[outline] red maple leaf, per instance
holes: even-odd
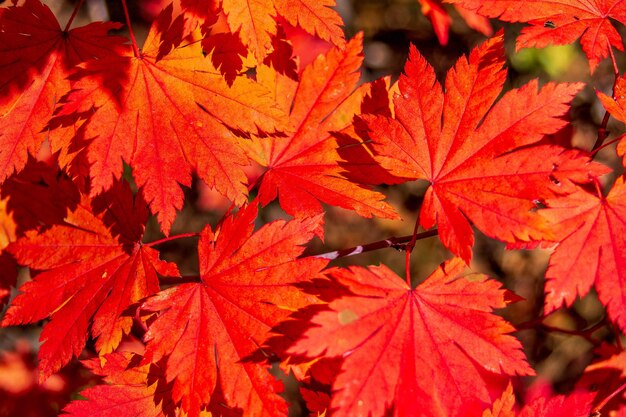
[[[268,364],[255,362],[251,358],[268,336],[269,330],[294,310],[316,302],[316,298],[300,291],[292,284],[311,278],[326,265],[326,261],[312,258],[296,259],[303,251],[301,246],[310,240],[319,227],[320,217],[289,221],[275,221],[252,234],[258,209],[253,205],[241,210],[235,217],[228,217],[216,231],[206,228],[202,233],[199,245],[200,271],[201,283],[184,284],[164,291],[143,304],[143,310],[161,312],[151,325],[144,339],[147,343],[146,360],[155,362],[167,356],[167,380],[174,383],[173,392],[174,400],[182,402],[182,409],[192,417],[197,417],[202,409],[207,407],[220,377],[225,405],[244,409],[250,416],[284,416],[287,410],[285,401],[278,394],[282,386],[268,371]]]
[[[601,302],[606,306],[609,315],[622,329],[626,329],[626,252],[622,249],[626,243],[626,186],[621,176],[614,184],[607,196],[603,196],[600,191],[590,192],[582,189],[572,195],[545,200],[549,209],[539,211],[541,215],[548,220],[559,233],[559,244],[551,256],[546,275],[546,290],[545,306],[546,312],[554,311],[564,303],[570,307],[577,297],[587,294],[593,284],[596,288]]]
[[[591,406],[595,393],[582,390],[577,390],[567,395],[554,395],[544,392],[542,396],[538,396],[534,398],[523,407],[520,411],[516,411],[515,405],[516,401],[511,384],[507,388],[503,393],[500,399],[496,400],[490,410],[485,410],[482,417],[587,417],[591,415],[592,408]]]
[[[117,352],[81,362],[94,374],[103,377],[106,384],[92,387],[82,390],[81,395],[87,400],[77,400],[72,402],[63,409],[64,414],[73,417],[118,417],[122,416],[145,417],[162,417],[171,416],[175,406],[171,398],[171,387],[167,386],[163,368],[156,364],[141,364],[141,356],[129,352]]]
[[[9,244],[16,240],[17,225],[12,215],[7,209],[7,198],[0,201],[0,307],[4,306],[11,296],[11,288],[15,286],[17,281],[17,266],[13,258],[6,249]]]
[[[622,417],[626,414],[626,395],[623,390],[626,385],[626,352],[622,348],[607,344],[604,344],[594,350],[594,354],[600,358],[588,366],[576,385],[577,389],[582,390],[593,390],[597,394],[594,401],[594,410],[598,411],[598,415],[602,415]]]
[[[74,183],[61,173],[55,161],[47,163],[30,158],[22,171],[13,175],[3,182],[0,193],[3,198],[0,202],[0,305],[4,305],[8,300],[11,293],[10,289],[16,285],[17,271],[17,265],[12,255],[6,249],[8,245],[29,230],[36,230],[40,232],[53,225],[63,223],[68,209],[75,209],[77,204],[80,200],[80,195]]]
[[[55,160],[48,163],[30,158],[23,171],[13,175],[4,182],[0,191],[1,196],[7,199],[7,210],[12,214],[16,224],[16,233],[20,236],[29,230],[48,228],[53,225],[63,223],[68,210],[74,210],[79,202],[81,197],[78,189],[72,181],[60,171]],[[39,198],[33,199],[33,195]]]
[[[420,220],[425,229],[438,224],[440,238],[446,247],[467,261],[471,258],[473,235],[469,221],[489,236],[507,242],[536,239],[545,236],[546,228],[534,211],[536,201],[551,196],[555,192],[554,177],[559,176],[558,193],[573,189],[571,181],[588,181],[590,174],[600,175],[608,169],[598,164],[589,164],[587,157],[575,151],[567,151],[558,146],[527,147],[566,125],[561,117],[568,109],[568,104],[583,84],[547,84],[538,92],[536,80],[520,88],[509,91],[496,103],[505,80],[503,38],[501,33],[474,50],[468,60],[463,56],[447,74],[444,95],[432,68],[414,47],[399,82],[399,94],[394,98],[395,117],[364,115],[380,164],[397,177],[428,180],[431,184],[425,195]]]
[[[266,67],[260,67],[257,74],[259,81],[272,86],[279,105],[290,113],[289,126],[290,134],[286,137],[261,138],[249,145],[251,157],[268,169],[262,176],[259,192],[259,200],[264,206],[278,197],[281,206],[287,213],[299,217],[311,216],[322,212],[321,202],[353,210],[365,217],[376,216],[390,218],[397,217],[393,208],[383,201],[384,195],[349,181],[342,174],[341,159],[337,153],[338,144],[332,132],[343,130],[350,125],[354,116],[359,112],[361,101],[369,89],[369,85],[356,89],[359,78],[358,70],[362,61],[362,35],[350,40],[345,49],[333,49],[304,69],[299,83]]]
[[[314,315],[311,328],[289,349],[289,353],[310,356],[344,356],[342,368],[333,385],[334,393],[331,404],[334,416],[354,416],[385,415],[385,408],[393,407],[393,416],[411,415],[450,416],[472,415],[492,402],[489,385],[495,374],[526,375],[534,373],[525,360],[519,341],[507,334],[515,329],[500,317],[493,314],[492,309],[505,307],[507,293],[495,282],[480,274],[472,275],[471,279],[459,278],[465,267],[462,259],[456,258],[443,264],[425,281],[413,289],[385,266],[366,268],[334,269],[327,273],[330,279],[348,287],[352,294],[331,302],[328,310]]]
[[[204,181],[222,194],[238,204],[244,203],[246,199],[245,175],[241,167],[248,164],[248,160],[236,142],[234,132],[273,132],[283,124],[284,115],[276,107],[265,88],[245,77],[238,77],[230,87],[204,56],[199,43],[193,42],[171,49],[178,32],[182,36],[182,15],[172,21],[172,6],[164,10],[153,24],[143,47],[136,57],[130,54],[92,62],[75,75],[79,79],[57,114],[61,116],[94,111],[86,122],[85,137],[90,140],[88,147],[88,159],[91,164],[92,194],[100,193],[112,185],[114,176],[119,177],[123,170],[122,159],[133,167],[133,175],[151,209],[156,213],[164,231],[168,232],[177,212],[183,205],[183,192],[178,184],[191,185],[191,172],[195,170]]]
[[[577,390],[566,395],[552,395],[545,397],[539,397],[535,398],[524,406],[517,415],[519,417],[585,417],[592,416],[592,402],[597,393],[581,390]]]
[[[551,45],[566,45],[574,42],[580,37],[582,48],[589,60],[590,68],[592,74],[600,61],[608,56],[611,46],[623,52],[624,48],[620,35],[609,19],[614,19],[626,25],[626,1],[622,0],[527,0],[523,1],[513,0],[443,0],[449,3],[459,4],[481,15],[509,22],[525,22],[531,25],[523,29],[517,40],[516,46],[517,50],[526,47],[545,47]]]
[[[145,201],[139,197],[133,199],[129,186],[117,184],[113,189],[94,202],[84,198],[74,211],[69,212],[63,224],[54,226],[43,233],[27,232],[25,237],[12,244],[9,249],[19,263],[35,270],[44,270],[20,288],[22,293],[13,300],[2,322],[3,326],[31,323],[50,317],[51,321],[45,325],[41,337],[42,345],[39,351],[40,367],[40,379],[45,379],[81,352],[89,335],[88,328],[96,339],[96,349],[103,354],[113,351],[119,343],[124,333],[128,333],[132,324],[132,315],[128,315],[127,308],[147,296],[160,291],[157,272],[164,275],[178,275],[176,265],[159,260],[157,251],[141,244],[144,225],[148,216]]]
[[[229,85],[232,85],[237,76],[241,71],[243,67],[243,58],[247,56],[248,51],[236,34],[226,32],[224,33],[212,33],[205,36],[202,41],[202,45],[204,50],[210,57],[213,64],[224,76],[224,78]]]
[[[36,154],[46,137],[55,142],[61,133],[46,128],[57,100],[71,90],[71,82],[67,78],[78,63],[93,59],[101,59],[121,50],[125,38],[106,35],[109,30],[118,29],[122,26],[112,22],[91,24],[70,30],[62,29],[52,11],[38,0],[27,0],[21,5],[0,9],[0,67],[2,71],[2,81],[0,85],[0,122],[2,126],[0,133],[0,183],[13,172],[22,170],[26,164],[29,153]]]

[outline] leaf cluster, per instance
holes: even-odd
[[[417,45],[411,47],[403,73],[393,85],[388,78],[362,84],[363,34],[345,39],[333,0],[180,0],[162,10],[139,47],[123,0],[129,39],[112,33],[123,25],[104,21],[71,28],[81,0],[64,28],[41,0],[14,0],[0,11],[0,211],[2,215],[0,295],[8,307],[1,318],[3,327],[43,322],[37,361],[41,384],[77,358],[100,380],[60,411],[68,416],[287,416],[283,383],[270,372],[271,366],[296,378],[303,403],[312,416],[584,416],[612,411],[624,413],[625,355],[618,340],[626,329],[626,185],[621,174],[595,159],[598,149],[608,146],[606,126],[610,116],[626,124],[626,81],[619,71],[612,49],[623,50],[623,42],[612,21],[626,22],[626,0],[492,1],[447,0],[466,21],[489,38],[455,63],[441,82]],[[595,289],[606,312],[606,326],[616,330],[615,345],[604,344],[569,395],[558,395],[543,389],[518,402],[512,385],[535,373],[511,324],[496,312],[521,298],[487,275],[471,271],[475,230],[512,248],[552,248],[545,278],[545,313],[537,322]],[[517,49],[580,41],[592,72],[609,56],[616,70],[612,95],[597,94],[607,112],[592,150],[571,147],[570,105],[586,84],[531,81],[519,88],[505,89],[507,73],[503,30],[493,34],[488,18],[527,23],[516,41]],[[392,187],[411,181],[428,182],[412,236],[315,256],[304,249],[315,238],[324,239],[326,207],[340,207],[361,216],[397,220],[403,217],[376,186]],[[169,236],[195,175],[232,205],[216,226],[207,226],[200,232]],[[417,239],[436,236],[452,255],[418,286],[411,285],[410,260]],[[385,265],[329,267],[329,259],[384,247],[404,250],[407,268],[402,278]],[[184,238],[197,240],[198,276],[182,277],[180,265],[163,258],[163,243]],[[419,0],[444,45],[451,21],[440,1]],[[324,51],[307,63],[288,34],[301,30]],[[286,217],[261,226],[259,211],[277,201]],[[10,300],[17,265],[29,269],[31,277]],[[166,237],[146,242],[146,227],[152,214]],[[594,329],[569,332],[593,341]],[[618,136],[617,155],[626,155],[626,140]]]

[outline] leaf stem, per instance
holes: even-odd
[[[250,184],[248,185],[247,190],[249,194],[254,188],[260,184],[267,171],[267,170],[260,175]]]
[[[69,19],[64,29],[64,32],[68,32],[68,31],[76,16],[79,10],[82,6],[84,2],[84,0],[80,0],[75,7],[72,14]]]
[[[196,232],[192,232],[194,233],[188,233],[176,235],[168,237],[144,244],[144,246],[150,247],[154,246],[171,241],[180,239],[184,238],[195,237],[199,237],[200,233]]]
[[[619,387],[615,390],[601,402],[595,407],[594,407],[592,411],[591,416],[600,416],[600,410],[606,406],[613,398],[625,389],[626,389],[626,382]]]
[[[127,25],[128,26],[129,34],[131,41],[133,49],[134,55],[136,58],[140,58],[141,54],[137,44],[136,39],[133,32],[129,14],[126,0],[121,0],[124,12]]]
[[[596,153],[594,152],[599,149],[608,135],[607,127],[610,116],[609,112],[605,110],[605,113],[598,131],[597,139],[591,151],[592,155]],[[614,72],[614,81],[612,89],[612,96],[615,100],[615,92],[617,85],[619,77],[619,71],[613,51],[611,46],[609,50]]]
[[[423,232],[418,234],[399,237],[393,237],[383,240],[350,248],[314,255],[308,255],[312,257],[333,260],[344,257],[351,256],[375,250],[387,248],[392,248],[403,251],[408,243],[415,239],[415,241],[438,235],[438,229],[434,229],[429,231]]]
[[[599,180],[598,177],[593,177],[593,179],[596,190],[598,197],[600,200],[604,200],[604,195],[602,189],[602,185],[601,185]]]
[[[159,280],[160,284],[165,285],[176,285],[188,283],[198,283],[202,281],[199,275],[185,275],[187,276],[173,277],[160,277]]]

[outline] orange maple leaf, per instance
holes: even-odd
[[[164,10],[154,23],[142,49],[138,56],[127,55],[93,62],[75,75],[79,79],[57,114],[64,115],[94,111],[87,121],[85,137],[90,140],[88,147],[88,158],[91,164],[92,194],[100,193],[112,185],[114,176],[119,177],[123,171],[122,159],[133,167],[133,175],[152,211],[156,213],[164,231],[169,231],[176,213],[183,205],[183,193],[179,184],[190,186],[193,169],[211,187],[239,205],[246,201],[246,177],[241,167],[249,162],[236,142],[234,132],[273,132],[284,124],[284,116],[276,107],[265,88],[245,77],[238,77],[230,88],[221,75],[204,56],[198,42],[181,45],[164,54],[164,36],[174,39],[176,29],[183,30],[182,15],[172,22],[172,6]]]
[[[283,17],[293,26],[298,25],[310,33],[343,48],[345,41],[342,27],[343,21],[337,12],[331,8],[335,5],[335,0],[256,0],[252,1],[222,0],[222,7],[227,17],[227,21],[232,32],[239,33],[243,41],[254,54],[260,63],[272,49],[272,37],[276,35],[278,30],[276,20],[277,14]]]
[[[626,123],[626,79],[622,74],[615,82],[614,97],[610,97],[603,93],[598,91],[597,96],[605,108],[614,118],[623,123]],[[618,138],[619,142],[617,146],[617,154],[623,158],[626,156],[626,143],[625,136],[623,135]],[[622,165],[626,167],[626,160],[622,159]]]
[[[626,254],[623,249],[626,244],[626,186],[621,176],[614,184],[606,197],[599,192],[589,192],[581,189],[572,195],[545,200],[549,208],[538,212],[547,219],[559,233],[559,244],[551,256],[546,275],[545,291],[546,291],[545,305],[546,313],[558,308],[564,303],[570,307],[577,297],[587,294],[593,284],[595,285],[600,301],[605,305],[609,315],[621,328],[626,330]]]
[[[534,211],[536,201],[555,194],[554,178],[559,175],[558,193],[573,191],[572,181],[584,182],[589,180],[589,175],[607,173],[607,168],[598,164],[591,164],[585,155],[549,144],[534,148],[526,146],[535,143],[566,125],[561,116],[568,110],[568,104],[583,84],[547,84],[537,92],[538,82],[533,81],[521,88],[510,91],[495,103],[505,81],[503,38],[501,33],[474,50],[468,60],[463,56],[448,73],[443,93],[432,68],[414,47],[399,82],[399,94],[394,98],[395,118],[378,115],[365,115],[378,162],[395,176],[411,179],[424,179],[432,183],[425,195],[420,217],[421,225],[428,229],[438,224],[440,238],[445,246],[468,262],[471,257],[473,235],[469,221],[489,236],[507,242],[523,241],[546,237],[545,223]]]

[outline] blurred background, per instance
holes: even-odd
[[[439,11],[416,0],[338,0],[337,9],[344,19],[347,38],[363,31],[365,57],[362,82],[389,75],[394,82],[401,72],[411,43],[429,60],[441,82],[455,61],[485,39],[485,34],[504,29],[509,72],[506,89],[521,86],[531,79],[586,82],[589,86],[575,99],[571,114],[573,129],[568,134],[573,146],[588,150],[593,146],[604,111],[595,98],[594,88],[609,94],[614,80],[610,60],[603,61],[592,77],[579,44],[515,51],[514,41],[522,26],[497,22],[476,22],[451,6],[443,5]],[[539,383],[563,392],[572,387],[603,341],[613,343],[618,335],[605,319],[604,310],[593,292],[575,303],[571,309],[561,309],[542,321],[543,279],[550,250],[505,250],[503,245],[485,237],[476,231],[477,240],[472,270],[493,276],[523,299],[500,313],[521,330],[517,335],[523,342],[529,360],[536,370]],[[80,388],[95,381],[76,362],[41,385],[37,384],[36,357],[40,326],[0,329],[0,416],[55,416],[67,401],[76,397]],[[339,208],[327,207],[325,243],[314,241],[306,253],[320,253],[411,234],[428,183],[411,182],[402,185],[380,188],[405,221],[364,219]],[[207,224],[216,225],[231,204],[197,179],[192,188],[186,190],[186,205],[178,217],[171,234],[199,231]],[[450,253],[439,244],[437,237],[418,241],[412,256],[411,273],[416,283],[428,276]],[[102,20],[125,21],[119,0],[87,0],[72,27]],[[333,265],[368,265],[384,263],[400,275],[404,276],[404,253],[390,248],[333,261]],[[160,246],[164,258],[177,262],[184,276],[198,274],[196,242],[181,240]],[[134,30],[139,42],[144,38],[151,22],[168,2],[161,0],[130,0],[129,4]],[[327,50],[328,45],[292,27],[288,34],[296,50],[313,54]],[[55,13],[62,25],[66,22],[77,1],[44,1]],[[622,173],[613,145],[598,153],[597,159]],[[286,216],[276,204],[261,210],[262,223]],[[151,241],[161,237],[158,227],[153,220],[149,225],[145,241]],[[611,120],[609,127],[611,138],[623,132],[623,125]],[[300,415],[297,397],[290,397],[294,404],[293,415]],[[624,68],[624,54],[615,51],[620,68]],[[21,271],[20,284],[28,278],[26,271]],[[438,17],[433,24],[426,15]],[[250,176],[258,175],[251,166]],[[441,31],[449,24],[447,35]],[[617,27],[624,35],[624,27]],[[594,332],[583,332],[592,327]]]

